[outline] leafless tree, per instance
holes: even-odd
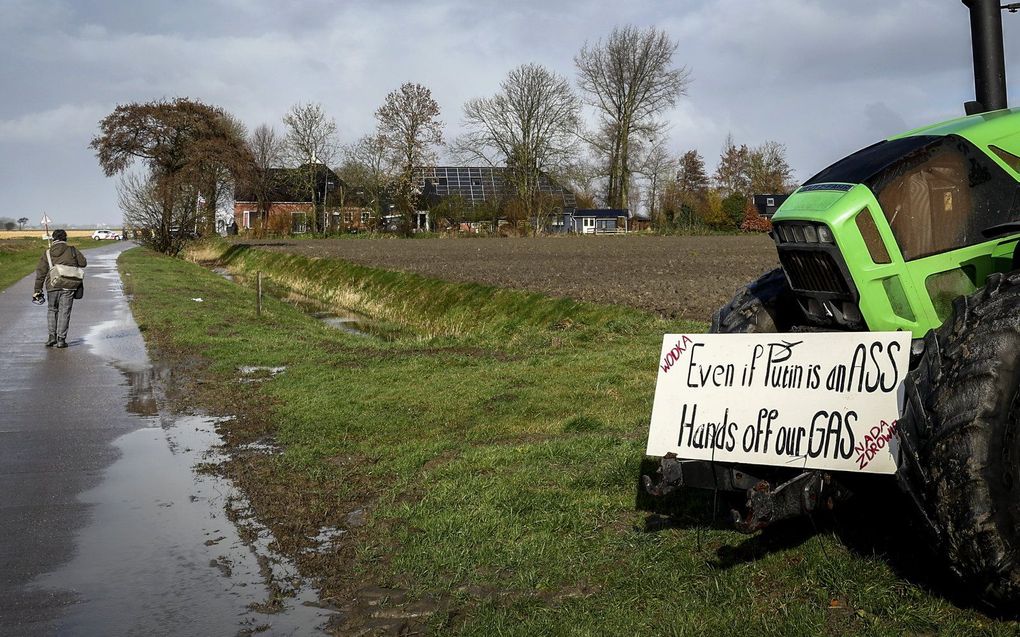
[[[595,208],[600,204],[599,183],[603,172],[600,167],[589,155],[579,152],[567,162],[557,168],[553,175],[557,182],[574,193],[577,208]]]
[[[363,136],[352,144],[345,146],[342,151],[343,159],[338,171],[341,178],[353,191],[354,198],[362,205],[368,205],[375,213],[377,222],[381,221],[383,195],[391,177],[385,140],[377,134]]]
[[[119,205],[124,214],[125,225],[141,230],[140,241],[152,249],[175,257],[191,237],[189,230],[195,227],[199,219],[199,209],[197,205],[197,189],[191,184],[179,178],[160,178],[152,174],[146,175],[133,172],[123,174],[117,188]]]
[[[427,87],[414,83],[405,83],[400,88],[389,93],[383,104],[375,113],[378,124],[378,132],[385,146],[391,165],[395,168],[394,193],[398,207],[404,215],[405,232],[411,228],[411,216],[416,208],[419,192],[414,170],[426,167],[435,161],[435,147],[442,144],[442,123],[439,119],[440,107]]]
[[[467,132],[454,144],[454,150],[460,157],[470,157],[491,164],[504,164],[507,169],[507,181],[512,187],[525,219],[534,219],[536,232],[544,225],[544,216],[549,213],[548,198],[539,197],[541,173],[563,166],[569,159],[578,142],[577,131],[579,123],[577,101],[567,79],[537,64],[525,64],[510,71],[494,97],[472,99],[464,105],[464,126]]]
[[[337,138],[338,130],[335,120],[327,115],[319,103],[297,103],[290,110],[282,119],[287,131],[284,138],[286,158],[292,165],[297,165],[316,162],[330,165],[336,160],[339,150]]]
[[[648,214],[650,219],[655,219],[658,212],[656,208],[663,186],[675,173],[677,164],[675,158],[671,156],[665,146],[665,139],[652,140],[641,148],[642,152],[634,169],[635,173],[644,177],[647,183],[647,190]]]
[[[575,59],[578,75],[578,84],[599,116],[602,130],[608,143],[604,149],[607,162],[607,203],[612,207],[625,207],[632,173],[630,145],[636,136],[647,139],[655,136],[662,126],[657,116],[674,105],[679,97],[684,94],[690,79],[690,71],[684,67],[674,68],[672,59],[679,44],[662,31],[652,28],[642,30],[632,25],[614,29],[608,38],[593,45],[585,44]]]
[[[296,103],[283,118],[286,131],[284,142],[285,155],[289,163],[295,166],[310,165],[311,169],[293,173],[301,182],[295,185],[301,188],[313,203],[312,232],[320,230],[320,217],[316,200],[316,178],[319,173],[314,168],[315,163],[329,167],[336,161],[340,150],[336,121],[327,115],[321,105],[316,103]]]
[[[265,226],[276,189],[280,186],[278,169],[282,166],[284,155],[283,140],[269,124],[262,124],[253,130],[246,140],[252,164],[245,184],[257,202],[258,213],[257,230],[265,231]]]

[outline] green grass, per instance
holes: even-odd
[[[917,561],[909,540],[900,544],[875,543],[826,527],[816,534],[807,521],[752,539],[712,523],[712,500],[697,493],[659,505],[676,514],[678,522],[660,531],[636,494],[662,332],[704,330],[705,325],[671,324],[631,309],[590,305],[474,285],[455,284],[334,262],[236,248],[220,255],[235,271],[265,271],[272,280],[401,328],[393,341],[350,335],[328,327],[286,304],[268,298],[262,318],[256,317],[252,291],[186,262],[135,249],[120,257],[136,317],[151,345],[165,355],[188,361],[202,381],[192,398],[241,416],[226,433],[236,443],[268,434],[285,449],[280,456],[243,457],[234,473],[274,532],[282,549],[294,553],[303,569],[321,576],[326,598],[340,600],[357,587],[369,583],[406,590],[410,596],[443,600],[446,609],[430,619],[436,634],[493,635],[939,635],[1016,634],[1018,626],[955,605],[899,573]],[[353,529],[336,556],[301,553],[321,526],[343,525],[348,511],[366,509],[367,526]],[[263,383],[238,384],[238,365],[286,366],[285,372]]]
[[[37,264],[40,256],[46,248],[46,241],[39,239],[2,239],[0,243],[0,290],[5,289],[33,271]]]

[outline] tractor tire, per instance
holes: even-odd
[[[906,378],[906,405],[898,426],[902,453],[898,478],[916,504],[921,518],[931,532],[937,554],[944,555],[953,574],[983,602],[1001,610],[1016,609],[1020,599],[1020,271],[1007,275],[993,274],[983,289],[955,300],[953,314],[940,328],[926,334],[924,352],[917,367]]]
[[[800,312],[798,304],[791,291],[782,268],[776,268],[749,284],[738,292],[730,302],[715,312],[711,322],[710,333],[772,333],[789,331],[793,327]]]

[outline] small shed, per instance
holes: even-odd
[[[584,234],[611,234],[626,233],[629,229],[630,214],[629,209],[575,209],[571,215],[565,215],[564,224],[566,232],[574,232]]]
[[[754,205],[760,215],[767,218],[771,218],[782,204],[783,204],[790,195],[784,194],[754,194],[753,199]]]

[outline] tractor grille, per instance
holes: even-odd
[[[779,254],[780,260],[794,290],[801,292],[830,294],[843,298],[851,299],[852,295],[847,283],[839,267],[829,252],[818,250],[786,250],[780,249]]]

